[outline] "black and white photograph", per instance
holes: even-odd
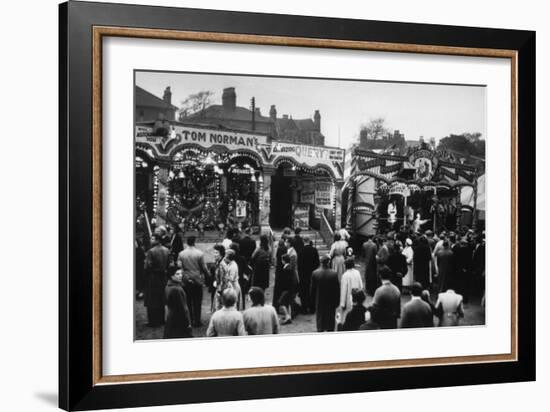
[[[485,326],[485,190],[486,88],[482,85],[391,82],[342,79],[256,76],[250,75],[135,70],[134,112],[135,128],[135,232],[134,335],[136,340],[334,332],[370,333],[374,330],[458,327]]]

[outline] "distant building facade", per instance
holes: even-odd
[[[325,138],[321,132],[321,115],[318,109],[314,111],[313,118],[301,119],[294,119],[287,114],[277,118],[277,110],[275,105],[271,105],[269,116],[263,116],[259,108],[248,108],[237,106],[236,101],[237,95],[234,87],[224,88],[222,95],[222,104],[211,105],[203,110],[186,117],[179,119],[180,121],[214,125],[232,129],[265,133],[269,135],[275,140],[300,144],[325,146]]]
[[[169,85],[164,91],[162,99],[147,91],[138,86],[135,86],[135,118],[137,122],[152,121],[158,120],[161,117],[166,120],[174,121],[176,118],[177,107],[171,104],[172,94]]]

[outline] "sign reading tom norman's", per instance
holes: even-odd
[[[241,149],[246,149],[256,150],[257,145],[267,144],[267,136],[263,135],[248,133],[204,128],[183,126],[179,125],[169,126],[165,135],[158,135],[152,126],[137,125],[136,128],[136,143],[147,143],[159,146],[163,152],[180,144],[189,143],[194,143],[206,148],[218,145],[226,147],[230,150]]]

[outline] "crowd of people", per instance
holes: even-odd
[[[151,247],[146,252],[136,243],[136,256],[138,269],[142,260],[143,271],[138,270],[138,299],[143,294],[149,327],[164,326],[164,338],[193,337],[193,329],[203,326],[202,304],[204,291],[209,290],[211,315],[206,330],[206,336],[231,336],[279,333],[280,325],[291,324],[298,315],[315,313],[317,332],[426,327],[458,325],[464,314],[463,304],[475,296],[484,297],[485,255],[484,233],[465,228],[457,233],[443,231],[437,235],[429,230],[423,233],[404,230],[369,237],[359,247],[345,230],[337,231],[328,254],[320,256],[312,239],[302,237],[300,229],[286,228],[277,242],[263,233],[259,238],[259,245],[252,237],[249,229],[228,231],[223,241],[213,247],[214,262],[206,262],[204,251],[196,247],[195,236],[185,236],[177,229],[172,233],[162,226],[155,229],[151,239]],[[266,291],[270,286],[270,270],[273,265],[275,272],[271,305],[266,303]],[[410,300],[402,307],[403,294],[411,295]],[[363,261],[364,273],[359,272],[359,261]]]

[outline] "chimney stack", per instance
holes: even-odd
[[[225,110],[227,110],[234,111],[236,107],[236,96],[235,89],[234,87],[231,87],[223,89],[222,100],[222,104]]]
[[[172,95],[171,91],[170,86],[167,86],[165,90],[164,89],[163,99],[166,103],[171,104],[171,99]]]
[[[270,112],[269,111],[270,117],[270,119],[273,121],[275,121],[277,117],[277,112],[276,107],[275,105],[271,105]]]
[[[314,124],[316,131],[320,132],[321,120],[321,116],[319,110],[315,110],[314,117]]]

